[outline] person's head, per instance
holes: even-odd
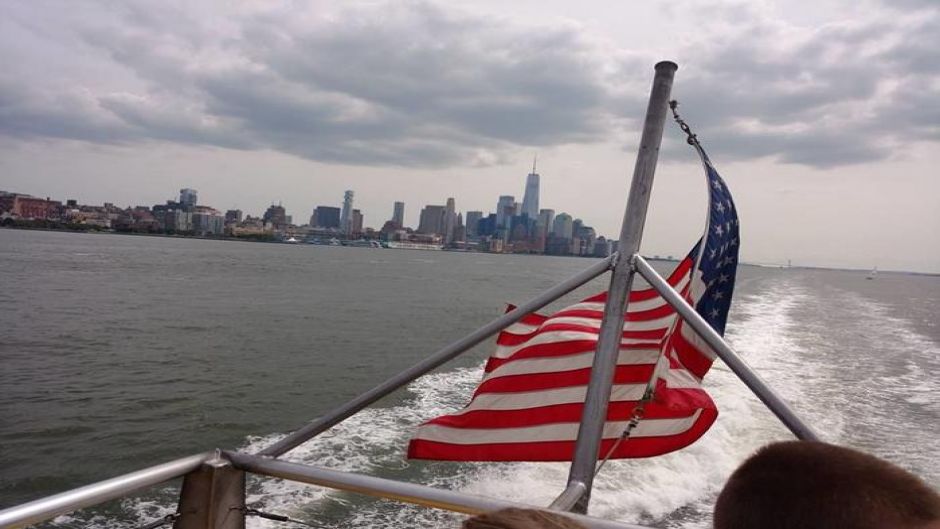
[[[776,528],[799,529],[832,528],[853,529],[940,529],[940,495],[914,475],[890,463],[856,450],[818,442],[792,441],[767,445],[747,460],[733,473],[719,495],[714,512],[714,529]]]
[[[466,520],[462,525],[463,529],[584,529],[584,527],[566,516],[553,512],[534,509],[509,508],[501,510],[482,514]]]

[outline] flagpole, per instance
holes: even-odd
[[[618,250],[619,256],[613,269],[596,351],[592,367],[592,376],[588,387],[576,445],[568,480],[568,489],[573,490],[583,487],[584,492],[570,510],[586,514],[605,423],[614,373],[621,343],[628,298],[635,272],[632,265],[632,258],[639,250],[668,107],[673,79],[678,66],[674,62],[665,61],[655,64],[655,73],[641,139],[621,231]]]

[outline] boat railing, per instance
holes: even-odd
[[[643,527],[586,516],[617,357],[630,288],[637,273],[648,282],[702,338],[727,365],[799,439],[817,440],[814,431],[745,363],[735,351],[638,253],[676,64],[663,61],[657,65],[617,252],[445,347],[420,362],[327,413],[254,454],[218,450],[165,463],[0,511],[0,528],[22,527],[54,518],[59,515],[129,495],[144,488],[183,476],[178,509],[173,518],[174,529],[244,529],[245,521],[246,472],[468,514],[476,514],[507,507],[534,507],[460,492],[278,460],[280,456],[463,353],[507,327],[605,273],[611,272],[610,285],[574,455],[566,487],[548,508],[565,512],[587,527],[636,529]]]

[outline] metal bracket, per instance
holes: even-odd
[[[174,523],[174,529],[245,529],[245,472],[237,469],[217,451],[216,457],[207,461],[199,468],[184,477],[178,509],[179,516]]]

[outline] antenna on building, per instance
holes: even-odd
[[[535,174],[536,174],[536,168],[537,156],[537,152],[534,156],[533,162],[533,166],[532,173]]]

